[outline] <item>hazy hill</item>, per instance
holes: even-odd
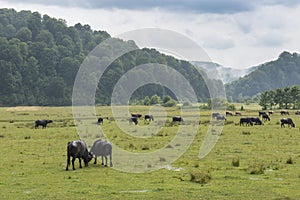
[[[192,64],[201,68],[206,72],[209,78],[220,79],[224,84],[229,83],[233,81],[238,80],[239,78],[244,76],[250,73],[256,69],[258,67],[254,67],[243,69],[236,69],[228,67],[225,67],[216,63],[211,62],[193,61],[192,60]]]
[[[232,98],[233,101],[235,101],[240,97],[251,97],[256,95],[263,91],[268,90],[279,88],[283,88],[289,86],[300,85],[300,55],[296,53],[291,53],[284,51],[279,55],[278,59],[270,62],[265,63],[257,67],[257,69],[245,76],[233,82],[226,85],[226,91],[227,97]]]

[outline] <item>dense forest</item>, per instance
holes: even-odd
[[[18,12],[12,9],[0,9],[0,106],[31,105],[72,105],[72,93],[74,81],[78,70],[81,64],[89,53],[99,44],[111,36],[105,31],[93,31],[89,25],[82,25],[79,23],[73,26],[68,26],[65,20],[61,19],[56,19],[46,15],[41,16],[38,12],[24,11]],[[189,80],[197,95],[198,101],[207,101],[209,94],[205,81],[210,81],[217,89],[221,83],[217,81],[203,80],[207,78],[204,73],[200,75],[193,65],[186,61],[178,60],[173,57],[162,54],[153,49],[138,49],[123,56],[111,64],[104,77],[99,81],[95,99],[97,104],[101,104],[106,105],[110,104],[110,99],[113,88],[116,83],[122,75],[135,66],[145,63],[158,63],[167,65],[179,71],[188,80]],[[157,95],[162,98],[167,95],[175,98],[173,93],[168,89],[156,84],[152,84],[141,87],[137,90],[131,98],[134,100],[139,100],[143,99],[147,96]],[[133,41],[120,41],[126,44],[135,45]]]
[[[278,88],[275,90],[268,90],[261,93],[260,102],[259,100],[259,105],[261,105],[264,110],[268,109],[272,109],[276,107],[286,109],[299,109],[300,107],[300,89],[298,85],[296,85],[292,87]]]
[[[274,61],[268,62],[257,67],[257,69],[244,77],[243,77],[238,80],[226,85],[226,93],[229,100],[236,102],[242,100],[246,98],[259,97],[262,92],[269,90],[274,90],[278,88],[292,87],[292,86],[300,84],[300,55],[296,53],[290,53],[285,51],[280,54],[278,59]]]

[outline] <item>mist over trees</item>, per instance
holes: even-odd
[[[68,26],[65,20],[61,19],[56,19],[46,15],[41,16],[39,12],[23,11],[18,12],[12,9],[0,9],[0,106],[31,105],[72,105],[72,93],[75,77],[80,66],[88,54],[99,44],[111,36],[105,31],[93,31],[89,25],[83,25],[79,23],[73,26]],[[206,102],[209,97],[209,92],[205,82],[209,82],[216,91],[223,84],[219,81],[205,80],[207,78],[204,73],[200,74],[198,70],[192,65],[186,61],[175,59],[174,57],[162,54],[154,49],[137,49],[115,60],[104,73],[103,78],[100,79],[95,96],[95,104],[109,105],[112,92],[115,85],[122,75],[134,67],[146,63],[158,63],[172,67],[181,73],[190,83],[195,91],[198,101]],[[130,100],[143,100],[146,96],[150,97],[157,95],[162,99],[166,96],[176,99],[173,93],[169,89],[157,84],[150,84],[139,88],[132,96]],[[135,45],[133,41],[120,41],[126,44]]]
[[[257,69],[251,73],[243,77],[238,80],[231,83],[225,85],[227,98],[234,102],[244,101],[242,100],[258,97],[260,93],[269,90],[274,90],[278,88],[285,88],[286,86],[290,87],[300,84],[300,55],[296,53],[292,53],[285,51],[279,55],[278,59],[270,62],[265,63],[257,67]]]

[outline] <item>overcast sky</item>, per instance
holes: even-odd
[[[276,59],[282,51],[300,52],[300,0],[254,0],[250,1],[238,0],[143,0],[51,0],[47,1],[41,0],[12,0],[6,1],[0,0],[0,6],[3,8],[13,8],[18,11],[23,10],[39,11],[42,15],[46,14],[52,17],[65,19],[68,25],[73,25],[77,23],[88,24],[95,30],[104,30],[113,36],[121,34],[124,32],[144,28],[160,28],[175,31],[182,34],[198,43],[206,52],[213,62],[226,66],[237,68],[245,68],[258,65],[268,61]]]

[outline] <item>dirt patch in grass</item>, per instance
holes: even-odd
[[[5,110],[8,111],[35,111],[47,109],[45,107],[37,106],[18,106],[16,107],[10,107]]]

